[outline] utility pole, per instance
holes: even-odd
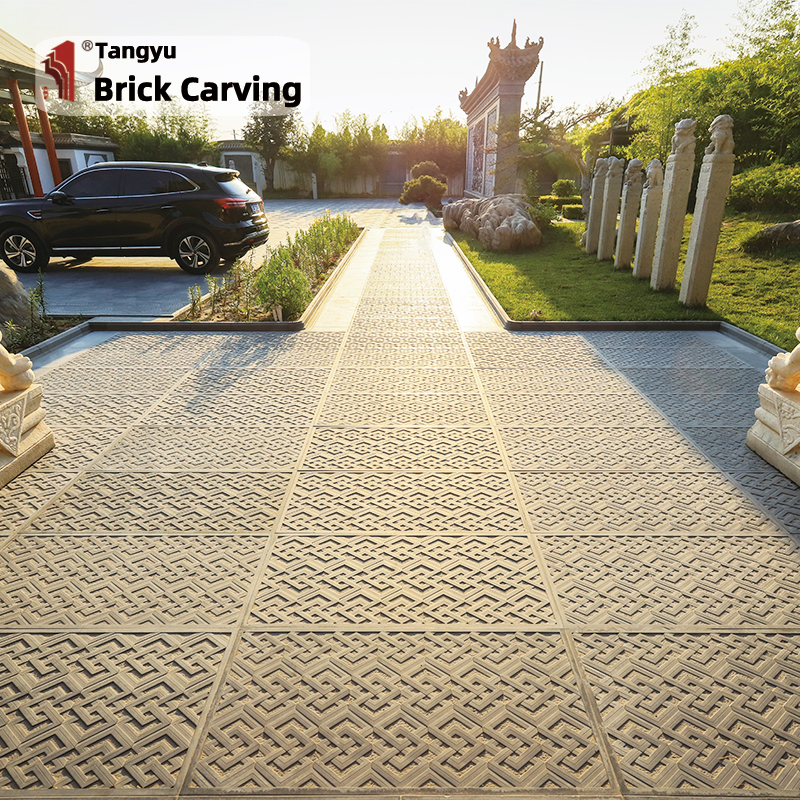
[[[541,94],[542,84],[543,66],[543,62],[540,62],[539,66],[539,70],[540,74],[538,85],[537,99],[535,113],[535,118],[538,122],[538,116],[540,108]]]

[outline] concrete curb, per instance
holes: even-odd
[[[299,321],[306,327],[310,325],[316,318],[319,314],[326,299],[340,280],[346,266],[348,264],[357,248],[366,234],[367,229],[364,227],[359,235],[339,262],[332,273],[301,316]]]
[[[447,232],[444,241],[452,246],[479,292],[505,329],[513,331],[603,331],[623,330],[634,331],[654,331],[659,330],[670,331],[687,330],[719,332],[771,355],[785,350],[728,322],[720,320],[654,320],[630,321],[599,320],[595,321],[536,321],[512,320],[477,272],[452,236]]]

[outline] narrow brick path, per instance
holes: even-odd
[[[792,535],[800,532],[800,492],[743,446],[762,372],[752,354],[718,334],[621,332],[540,334],[466,330],[459,325],[427,225],[385,227],[347,329],[286,333],[121,333],[43,373],[45,399],[60,446],[0,492],[0,784],[6,797],[214,797],[307,794],[392,796],[497,792],[533,797],[798,797],[800,791],[800,557]]]

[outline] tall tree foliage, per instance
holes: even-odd
[[[406,163],[409,170],[413,165],[426,161],[434,161],[444,173],[452,176],[464,171],[466,162],[467,138],[467,128],[465,124],[451,117],[445,116],[439,107],[433,117],[419,119],[412,117],[402,126],[399,136],[399,142],[406,156]]]
[[[789,0],[764,0],[760,3],[742,5],[733,30],[730,45],[736,57],[705,69],[688,69],[694,57],[686,21],[667,29],[667,43],[654,51],[645,74],[652,83],[631,99],[627,110],[635,119],[636,134],[627,154],[646,161],[654,157],[664,158],[668,153],[674,123],[685,116],[698,120],[698,156],[705,143],[705,131],[716,115],[728,114],[733,118],[738,168],[768,164],[776,160],[791,163],[800,162],[800,21],[796,3]],[[666,59],[660,67],[659,57]]]
[[[246,144],[258,153],[264,161],[264,174],[267,192],[274,192],[274,175],[276,162],[283,149],[292,144],[298,132],[298,114],[273,114],[284,106],[268,101],[262,101],[251,105],[246,123],[243,129],[243,134]]]

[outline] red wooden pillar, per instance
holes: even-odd
[[[14,111],[21,138],[27,164],[31,179],[34,196],[44,196],[29,130],[24,112],[17,80],[8,77],[7,82],[12,95]]]
[[[58,163],[53,136],[41,86],[37,85],[35,88],[35,99],[43,136],[46,148],[54,185],[58,185],[62,180]]]

